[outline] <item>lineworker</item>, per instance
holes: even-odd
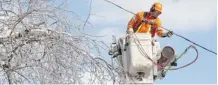
[[[162,25],[161,21],[158,17],[162,12],[162,4],[158,2],[155,2],[150,9],[150,11],[148,12],[143,12],[145,11],[139,12],[130,20],[128,24],[127,31],[128,35],[130,33],[151,33],[151,36],[154,37],[156,32],[159,37],[171,37],[173,34],[173,32],[171,31],[164,33],[163,32],[162,28],[161,30],[161,25]]]

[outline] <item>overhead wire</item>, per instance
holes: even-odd
[[[186,40],[186,41],[190,42],[199,47],[203,49],[216,55],[217,55],[217,53],[207,48],[192,41],[187,38],[184,37],[174,32],[172,33],[179,37]],[[136,14],[128,10],[127,10],[120,6],[110,1],[106,0],[103,1],[105,1],[116,6],[117,7],[124,10],[125,11],[130,13],[134,15],[136,15]],[[164,30],[170,31],[170,30],[162,26],[161,28],[166,29]]]

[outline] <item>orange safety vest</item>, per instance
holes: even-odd
[[[149,13],[146,12],[140,12],[138,13],[130,20],[128,24],[128,28],[133,28],[134,32],[142,33],[146,33],[150,32],[152,35],[153,38],[155,35],[156,32],[158,35],[158,36],[162,37],[162,32],[163,30],[157,27],[161,27],[161,22],[159,18],[155,19],[150,18],[147,14]],[[147,22],[145,22],[145,20],[151,22],[152,20],[155,24],[153,25]]]

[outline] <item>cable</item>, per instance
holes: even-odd
[[[147,54],[143,48],[140,42],[135,34],[132,35],[134,35],[136,40],[133,41],[137,44],[136,41],[140,44],[136,46],[140,49],[138,50],[143,52],[140,53],[145,57],[149,59],[152,63],[158,67],[158,69],[165,69],[166,66],[169,65],[169,64],[171,60],[169,59],[168,59],[166,64],[163,66],[160,65],[153,61]],[[195,59],[191,62],[183,66],[176,68],[174,68],[170,69],[171,65],[167,70],[166,68],[166,71],[171,70],[177,70],[188,66],[192,64],[197,61],[198,57],[198,51],[194,46],[190,45],[176,60],[176,61],[182,57],[188,50],[188,49],[192,48],[195,49],[196,53],[197,54]]]
[[[174,33],[172,33],[179,37],[184,39],[189,42],[190,42],[199,47],[203,49],[216,55],[217,55],[217,53],[202,46],[184,37],[178,34]],[[114,5],[119,8],[124,10],[125,11],[130,13],[134,15],[136,15],[136,14],[128,10],[127,10],[120,6],[114,3],[107,0],[105,0],[105,1]],[[163,27],[162,28],[168,31],[171,31]]]
[[[105,0],[105,1],[114,5],[124,10],[125,11],[126,11],[132,14],[136,15],[136,14],[132,12],[127,10],[116,4],[107,0]]]
[[[184,37],[178,34],[174,33],[172,34],[176,34],[175,35],[182,38],[185,39],[185,40],[190,42],[196,45],[197,46],[198,46],[204,49],[205,50],[206,50],[216,55],[217,55],[217,53],[202,46]],[[160,27],[168,31],[171,31],[163,27]]]
[[[196,52],[196,58],[191,62],[183,66],[176,68],[168,69],[171,70],[177,70],[188,66],[192,64],[197,61],[198,57],[198,51],[195,47],[191,45],[190,48],[193,48]]]
[[[140,49],[139,50],[143,56],[147,58],[155,65],[160,69],[164,69],[164,68],[170,61],[169,59],[167,63],[165,66],[162,66],[158,64],[149,57],[142,46],[140,42],[135,34],[136,33],[133,33],[134,37],[135,37],[136,41],[134,40],[134,41],[137,45],[136,40],[139,44],[139,45],[136,46]]]
[[[185,49],[185,51],[177,58],[176,59],[177,62],[190,48],[193,48],[196,52],[196,58],[191,62],[183,66],[176,68],[169,68],[171,67],[170,65],[168,69],[165,69],[168,64],[169,66],[171,59],[167,59],[167,63],[165,65],[161,66],[161,64],[159,64],[152,60],[145,51],[142,45],[137,37],[135,33],[132,34],[128,35],[130,38],[135,39],[133,40],[136,45],[137,46],[140,53],[145,57],[150,60],[153,64],[157,66],[158,69],[160,69],[160,71],[163,70],[163,74],[164,74],[169,70],[178,70],[186,67],[191,65],[192,64],[197,61],[198,57],[198,50],[192,45],[191,45]],[[132,41],[131,39],[130,41]]]
[[[169,70],[176,70],[184,68],[191,65],[192,64],[197,61],[198,57],[198,51],[194,46],[190,45],[180,56],[176,59],[176,61],[180,59],[188,50],[188,49],[193,48],[196,52],[196,58],[191,62],[183,66],[176,68],[171,68],[171,66],[167,69],[165,69],[167,70],[163,72],[164,74]]]

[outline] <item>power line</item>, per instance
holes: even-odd
[[[207,49],[207,48],[196,43],[180,35],[176,33],[172,33],[179,37],[184,39],[189,42],[190,42],[199,47],[203,49],[216,55],[217,55],[217,53],[211,50]],[[105,1],[112,4],[121,9],[122,9],[127,12],[132,13],[130,14],[136,15],[136,14],[130,11],[125,9],[122,7],[110,1],[106,0]],[[168,31],[171,31],[167,29],[168,28],[162,27],[164,29]]]
[[[217,53],[202,46],[184,37],[178,34],[174,33],[173,34],[186,40],[187,41],[192,43],[197,46],[202,48],[203,49],[208,51],[216,55],[217,55]],[[171,31],[163,27],[162,28],[168,31]]]
[[[114,5],[130,13],[136,15],[136,14],[132,12],[127,10],[116,4],[107,0],[105,0],[105,1]]]

